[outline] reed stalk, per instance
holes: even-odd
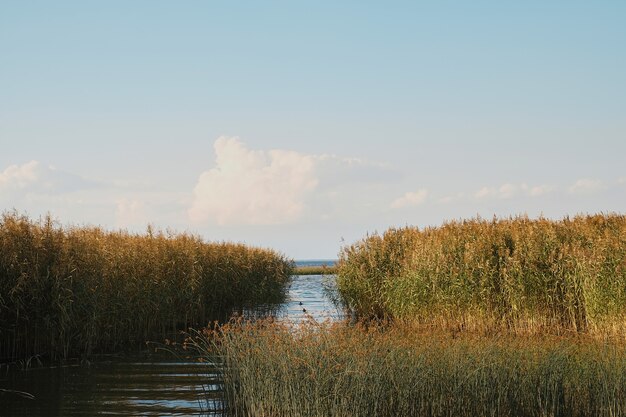
[[[216,352],[224,359],[223,381],[227,415],[239,417],[361,417],[453,417],[495,416],[540,417],[626,416],[626,344],[618,342],[605,342],[592,338],[547,336],[530,338],[511,335],[487,337],[465,333],[461,335],[441,332],[415,332],[413,328],[396,323],[383,326],[370,323],[357,325],[306,323],[297,328],[274,322],[262,321],[253,323],[237,322],[207,330],[197,343],[208,357]]]
[[[202,327],[216,318],[227,319],[232,312],[263,305],[268,306],[282,302],[285,295],[285,288],[292,270],[292,262],[274,251],[230,243],[207,243],[195,235],[166,233],[149,229],[146,234],[134,234],[124,231],[109,232],[97,227],[62,227],[48,217],[36,222],[15,213],[5,213],[0,219],[0,360],[26,358],[35,355],[57,358],[123,349],[140,346],[147,340],[160,340],[190,326]]]
[[[337,287],[343,303],[359,318],[382,318],[417,322],[427,326],[451,328],[486,327],[520,332],[595,333],[617,332],[625,337],[626,321],[626,216],[615,214],[597,214],[563,219],[556,221],[540,218],[535,220],[522,216],[512,218],[487,220],[479,218],[445,223],[442,227],[390,229],[381,235],[374,234],[342,250],[338,265]]]

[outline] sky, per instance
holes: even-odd
[[[457,218],[523,215],[555,218],[582,213],[626,212],[626,1],[396,1],[236,2],[214,1],[0,1],[0,211],[16,210],[35,219],[49,213],[63,225],[95,225],[141,233],[147,226],[197,234],[211,241],[235,241],[275,249],[295,259],[335,259],[342,248],[370,234],[405,225],[435,226]]]

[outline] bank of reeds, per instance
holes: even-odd
[[[335,274],[337,269],[334,265],[326,266],[328,265],[322,265],[320,266],[304,266],[296,267],[294,271],[294,275],[331,275]]]
[[[478,337],[466,332],[460,335],[438,332],[419,333],[407,326],[360,326],[305,324],[296,329],[284,324],[263,321],[252,323],[234,323],[205,332],[195,343],[209,355],[215,348],[224,361],[223,376],[224,392],[228,415],[239,417],[398,417],[469,417],[482,416],[505,417],[575,417],[579,416],[614,417],[626,416],[626,348],[624,344],[603,342],[594,339],[553,337],[529,338],[512,336]]]
[[[282,302],[292,267],[291,261],[273,251],[228,243],[207,243],[197,236],[149,231],[142,235],[122,231],[110,232],[97,227],[61,227],[49,218],[34,221],[14,213],[5,213],[0,220],[0,361],[37,355],[58,358],[124,349],[142,344],[147,340],[160,340],[178,330],[191,326],[202,327],[215,318],[226,318],[232,311]]]
[[[341,299],[357,317],[407,320],[427,325],[460,328],[496,328],[526,332],[550,332],[624,333],[626,326],[626,215],[600,214],[567,218],[557,221],[541,218],[534,220],[526,217],[486,220],[480,218],[446,223],[440,227],[390,229],[381,235],[375,234],[343,249],[339,258],[337,286]]]

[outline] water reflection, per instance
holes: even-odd
[[[219,381],[215,364],[186,361],[175,361],[169,356],[151,354],[146,357],[116,357],[105,360],[97,359],[89,366],[74,365],[61,367],[32,368],[27,371],[3,370],[0,380],[0,388],[5,386],[14,391],[24,391],[34,395],[35,399],[28,399],[9,392],[0,395],[0,415],[13,416],[80,416],[105,414],[109,415],[160,416],[164,415],[179,416],[208,415],[215,414],[212,410],[222,409],[219,399]]]
[[[220,404],[218,368],[217,363],[199,363],[192,358],[174,359],[172,353],[162,352],[157,354],[124,356],[112,355],[94,358],[89,366],[74,364],[65,366],[38,368],[34,367],[26,371],[10,368],[0,368],[0,416],[79,416],[102,415],[135,416],[211,416],[220,415],[224,405]],[[278,318],[296,323],[310,317],[318,321],[340,318],[339,313],[322,288],[333,285],[334,279],[318,276],[293,276],[286,303],[277,312]],[[35,399],[29,399],[8,391],[24,391],[33,395]]]
[[[337,308],[332,301],[332,295],[334,291],[334,276],[311,275],[309,276],[294,276],[291,282],[286,303],[279,311],[277,317],[296,323],[308,318],[312,318],[318,321],[331,320],[335,320],[341,317],[341,313]]]

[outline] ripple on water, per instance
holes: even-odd
[[[78,366],[32,369],[26,372],[15,370],[0,373],[0,388],[27,392],[36,396],[31,400],[0,391],[0,416],[76,416],[99,415],[150,416],[170,416],[217,415],[222,406],[219,400],[219,380],[216,364],[185,361],[173,361],[171,356],[137,357],[123,359],[95,361],[88,367]],[[326,295],[323,285],[332,285],[334,276],[294,276],[289,289],[288,300],[278,313],[281,318],[297,323],[311,317],[317,321],[338,319],[341,315]]]
[[[311,317],[317,321],[332,320],[336,320],[341,317],[341,313],[332,302],[327,295],[325,288],[333,288],[334,282],[334,276],[311,275],[305,276],[298,275],[293,277],[289,289],[287,301],[279,313],[279,317],[295,323],[298,323],[306,319]]]

